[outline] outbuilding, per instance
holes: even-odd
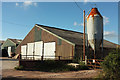
[[[72,60],[78,58],[82,59],[83,55],[83,33],[67,30],[47,26],[36,24],[19,45],[16,50],[17,55],[18,54],[21,54],[21,58],[23,59],[30,60],[41,60],[43,57],[44,61],[46,59],[50,59],[59,60],[57,59],[64,60]],[[103,47],[104,52],[101,52],[101,48],[100,46],[100,50],[96,55],[96,57],[101,58],[105,57],[111,50],[116,49],[117,45],[117,44],[112,43],[108,41],[104,40]],[[89,58],[93,58],[93,51],[91,47],[89,46],[88,45],[86,52],[86,56]]]
[[[17,46],[19,45],[22,40],[18,39],[14,39],[8,38],[2,45],[1,47],[2,51],[2,56],[5,57],[12,57],[12,55],[15,55],[15,51]]]
[[[4,42],[3,40],[0,40],[0,57],[2,57],[2,51],[1,47]]]

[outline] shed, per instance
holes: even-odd
[[[8,57],[6,56],[11,57],[12,57],[12,54],[15,54],[16,47],[19,45],[22,40],[18,39],[12,39],[8,38],[2,45],[1,47],[2,51],[2,56],[4,57]]]
[[[16,51],[17,54],[21,54],[22,59],[28,59],[41,60],[41,58],[48,59],[52,59],[59,60],[57,59],[66,60],[72,60],[76,58],[81,58],[82,60],[83,52],[82,54],[83,40],[83,33],[67,30],[47,26],[36,24],[32,29],[27,35],[17,48]],[[117,44],[112,43],[106,40],[104,40],[104,51],[102,54],[99,50],[98,53],[95,55],[99,58],[102,58],[106,56],[111,50],[116,49],[117,45]],[[93,51],[91,47],[89,46],[87,50],[86,56],[88,56],[88,58],[93,58]],[[42,56],[44,57],[41,57]]]

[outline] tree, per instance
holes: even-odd
[[[116,80],[120,79],[120,50],[116,49],[118,50],[114,50],[113,52],[109,53],[109,55],[105,57],[104,61],[101,63],[101,64],[103,71],[104,77],[105,79],[109,79],[114,80],[112,79]]]

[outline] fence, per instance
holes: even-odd
[[[36,61],[40,60],[41,61],[46,60],[50,60],[63,61],[67,61],[71,62],[73,60],[74,56],[62,57],[64,56],[47,56],[33,55],[35,56],[31,55],[21,55],[21,56],[20,60],[25,61]],[[100,63],[104,61],[105,60],[93,59],[87,59],[87,66],[91,69],[101,69]],[[34,57],[39,56],[39,58],[37,59]]]
[[[100,63],[104,61],[105,60],[93,59],[87,59],[87,66],[92,69],[101,69]]]
[[[62,56],[46,56],[34,55],[21,55],[21,58],[19,59],[24,60],[71,60],[75,57],[73,56],[64,57]],[[36,59],[36,57],[37,57],[37,58]]]
[[[38,56],[40,55],[34,55],[34,56],[32,55],[21,55],[21,57],[19,59],[19,67],[21,65],[28,68],[34,68],[35,65],[39,63],[44,62],[46,60],[52,60],[57,61],[61,61],[65,63],[69,63],[73,61],[72,60],[73,56],[64,57],[60,56],[42,56],[38,59],[36,61],[35,56]],[[54,59],[52,58],[48,58],[49,57],[54,57]],[[29,58],[29,56],[30,56],[30,57]],[[31,56],[32,56],[32,57],[31,58]],[[23,57],[25,58],[22,58]],[[70,58],[72,59],[69,59]],[[46,58],[46,57],[47,57],[47,58]]]

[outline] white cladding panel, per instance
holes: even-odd
[[[21,51],[22,59],[25,59],[27,54],[26,53],[27,45],[23,45],[22,47],[21,45]]]
[[[41,59],[43,46],[43,41],[38,41],[40,42],[35,42],[35,60],[37,60]]]
[[[34,43],[27,43],[27,57],[33,57],[34,47]]]
[[[90,46],[94,49],[96,48],[94,47],[99,48],[100,45],[102,40],[103,40],[103,18],[102,18],[98,15],[94,15],[94,17],[90,16],[87,20],[87,28],[88,40],[90,44]],[[96,40],[96,42],[93,41]],[[95,47],[95,45],[96,45],[96,46]]]
[[[55,59],[55,42],[51,42],[47,43],[44,43],[44,58],[51,59]]]
[[[8,47],[8,56],[11,57],[11,47]]]

